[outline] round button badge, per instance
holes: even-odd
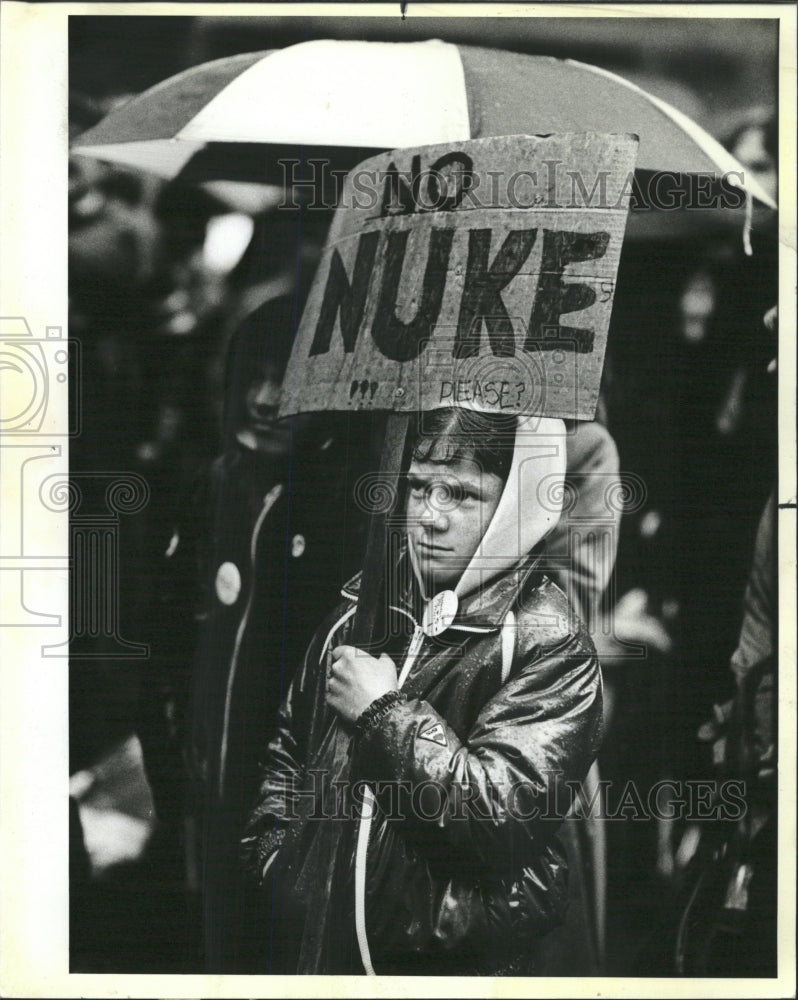
[[[459,601],[454,591],[446,590],[437,594],[426,606],[423,618],[422,629],[427,636],[437,636],[450,627],[457,613]]]
[[[228,561],[221,564],[217,571],[215,582],[215,592],[220,602],[228,606],[233,605],[237,600],[241,590],[242,583],[239,568],[232,562]]]

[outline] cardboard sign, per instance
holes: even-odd
[[[280,415],[322,410],[425,410],[458,404],[494,411],[588,420],[594,418],[637,148],[637,137],[591,133],[542,137],[512,136],[398,150],[367,160],[349,174],[299,328],[283,388]]]

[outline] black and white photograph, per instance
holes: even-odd
[[[795,5],[339,4],[44,4],[3,4],[2,286],[0,290],[0,640],[2,644],[2,995],[199,997],[292,995],[787,996],[795,994],[796,150]]]

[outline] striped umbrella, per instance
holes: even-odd
[[[679,111],[615,74],[580,62],[437,42],[390,43],[319,39],[273,51],[240,54],[194,67],[157,85],[117,109],[77,141],[74,152],[146,170],[170,179],[182,174],[201,180],[228,172],[231,179],[265,181],[263,150],[253,152],[253,145],[354,148],[364,152],[500,135],[575,132],[635,132],[640,138],[638,169],[686,174],[742,174],[742,166],[715,139]],[[744,180],[747,191],[765,205],[776,205],[753,179]]]

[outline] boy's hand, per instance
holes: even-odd
[[[397,670],[393,661],[384,653],[377,660],[362,650],[352,646],[342,645],[332,650],[333,663],[327,680],[326,703],[344,720],[354,724],[362,713],[376,699],[397,688]]]

